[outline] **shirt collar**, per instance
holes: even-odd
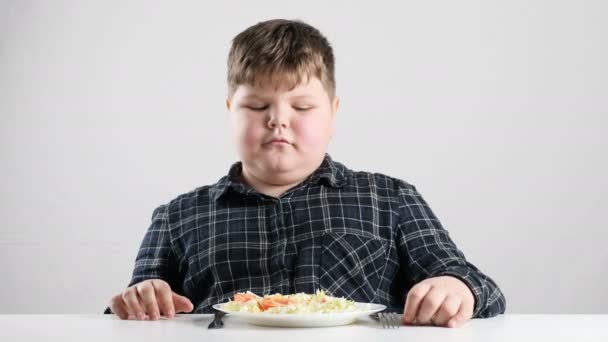
[[[326,153],[321,165],[302,183],[312,183],[339,188],[345,185],[347,180],[345,175],[346,167],[340,163],[335,161]],[[244,195],[249,195],[253,193],[258,193],[254,189],[244,183],[239,179],[242,172],[242,162],[238,161],[231,166],[227,175],[221,178],[216,184],[212,185],[209,191],[214,200],[217,200],[229,191],[235,191]]]

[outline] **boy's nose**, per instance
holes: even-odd
[[[268,121],[268,125],[271,129],[277,127],[275,126],[288,127],[289,125],[289,121],[288,116],[289,115],[280,113],[276,112],[278,113],[271,113]]]

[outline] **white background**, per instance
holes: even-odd
[[[341,99],[337,134],[329,149],[333,158],[354,169],[386,173],[416,185],[470,261],[494,278],[504,291],[510,313],[607,313],[608,249],[605,245],[608,216],[608,134],[608,1],[364,1],[307,1],[294,3],[251,1],[204,2],[200,1],[0,1],[0,286],[0,313],[101,313],[112,295],[121,291],[130,279],[136,253],[154,208],[191,189],[217,181],[238,158],[229,135],[229,122],[224,103],[226,91],[226,59],[232,37],[252,24],[271,18],[301,19],[320,29],[332,43],[336,57],[337,94]]]

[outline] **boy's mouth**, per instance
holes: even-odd
[[[269,141],[266,143],[274,145],[277,144],[290,144],[286,139],[280,138],[274,138]]]

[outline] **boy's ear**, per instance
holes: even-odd
[[[331,137],[332,139],[335,135],[336,129],[336,115],[339,108],[340,104],[339,98],[335,96],[332,105],[332,109],[331,128]]]
[[[332,105],[333,109],[333,111],[334,117],[337,112],[339,108],[340,104],[340,101],[338,97],[336,96],[335,95],[334,100]]]
[[[226,107],[228,111],[230,111],[231,103],[229,98],[226,98]]]

